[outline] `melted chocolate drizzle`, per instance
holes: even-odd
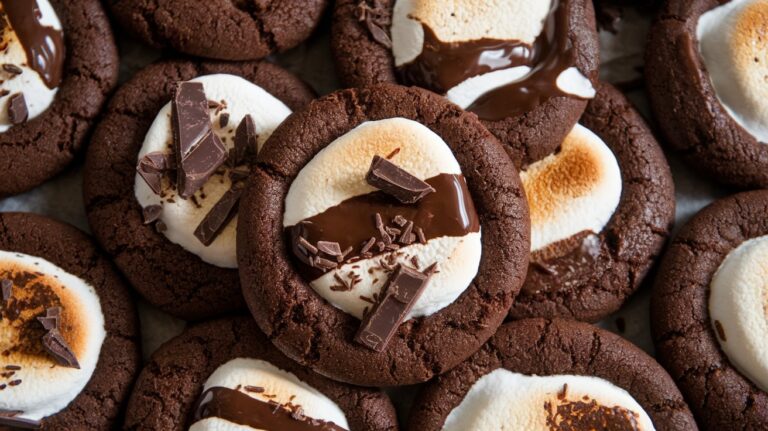
[[[223,387],[212,387],[205,391],[200,397],[194,410],[193,423],[212,417],[219,418],[243,426],[271,431],[313,431],[317,430],[332,431],[347,431],[334,423],[312,418],[303,415],[299,407],[292,410],[273,401],[265,402],[238,391]]]
[[[62,81],[65,48],[62,32],[51,27],[42,25],[40,21],[41,13],[36,0],[2,0],[2,7],[14,32],[18,37],[25,51],[30,67],[38,73],[48,87],[52,89],[58,87]]]

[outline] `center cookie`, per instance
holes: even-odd
[[[584,110],[585,101],[594,96],[593,82],[597,68],[597,38],[591,2],[580,0],[557,0],[549,2],[503,1],[484,2],[460,0],[439,3],[426,0],[352,1],[337,1],[332,42],[339,71],[347,85],[360,86],[383,82],[395,82],[423,87],[446,96],[448,100],[477,115],[507,148],[516,165],[524,165],[542,158],[554,151]]]
[[[338,92],[312,104],[309,110],[292,116],[265,145],[252,187],[246,191],[238,232],[238,250],[244,293],[255,319],[278,347],[294,359],[338,380],[365,385],[396,385],[420,382],[448,369],[474,351],[499,325],[519,286],[528,255],[528,215],[517,174],[499,145],[478,122],[441,98],[421,90],[392,86],[377,86],[367,90]]]

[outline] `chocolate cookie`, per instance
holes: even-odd
[[[253,60],[294,47],[306,39],[316,27],[329,0],[289,0],[256,2],[244,0],[210,0],[206,1],[184,0],[108,0],[108,5],[119,24],[133,35],[145,43],[158,48],[171,48],[191,55],[224,60]]]
[[[55,175],[71,162],[82,145],[91,125],[117,80],[118,56],[108,20],[98,0],[87,0],[74,2],[61,0],[3,1],[0,17],[2,45],[0,79],[0,173],[0,198],[29,190]]]
[[[409,429],[426,431],[470,429],[480,431],[503,429],[550,430],[597,429],[614,430],[696,430],[697,426],[679,391],[663,368],[637,347],[618,336],[590,325],[562,319],[547,320],[536,318],[505,324],[480,350],[459,366],[425,386],[418,397],[410,416]]]
[[[495,2],[486,6],[476,2],[457,2],[451,10],[447,5],[430,1],[364,0],[341,0],[336,2],[332,35],[332,49],[342,81],[349,86],[362,86],[378,83],[400,83],[417,85],[446,95],[448,99],[479,115],[485,125],[505,146],[514,163],[519,167],[541,159],[555,151],[586,108],[586,99],[595,94],[591,84],[596,82],[599,58],[593,2],[585,0],[557,0],[553,8],[549,2]]]
[[[195,430],[221,429],[222,420],[259,429],[308,429],[313,422],[318,429],[359,431],[368,430],[398,430],[394,407],[381,390],[360,388],[332,381],[297,364],[280,353],[259,330],[250,318],[237,317],[198,324],[164,345],[155,353],[140,375],[129,403],[124,430]]]
[[[308,109],[294,114],[279,127],[260,154],[258,167],[244,196],[238,234],[238,254],[243,291],[253,316],[274,344],[288,356],[333,379],[363,385],[401,385],[424,381],[455,366],[487,340],[501,323],[522,282],[529,255],[529,215],[517,172],[497,140],[471,115],[429,91],[386,84],[337,92],[311,103]]]
[[[1,213],[0,218],[0,325],[3,329],[0,344],[0,429],[35,428],[46,430],[83,429],[112,429],[121,413],[141,361],[138,318],[127,288],[107,260],[102,257],[88,237],[75,228],[37,215],[18,213]]]
[[[170,313],[183,318],[198,319],[243,308],[236,267],[234,242],[237,199],[230,199],[248,172],[247,159],[253,156],[282,118],[312,99],[314,93],[297,78],[275,65],[261,62],[226,63],[182,61],[166,61],[149,66],[138,73],[117,92],[96,131],[87,157],[84,175],[85,204],[90,224],[97,238],[132,284],[149,302]],[[207,139],[205,147],[189,139],[194,133],[174,134],[179,126],[188,123],[194,114],[203,115],[198,132]],[[188,157],[200,155],[203,150],[217,151],[218,158],[202,158],[219,163],[205,168]],[[193,104],[177,110],[179,98],[202,97],[202,107]],[[177,157],[173,152],[180,140],[187,152]],[[202,169],[193,180],[190,176],[194,169]],[[236,146],[243,152],[226,154]],[[205,101],[206,93],[215,100]]]
[[[703,427],[708,430],[739,429],[763,429],[768,421],[768,401],[765,347],[766,327],[765,303],[765,252],[768,224],[765,215],[768,210],[768,191],[757,191],[738,194],[719,200],[697,214],[681,231],[672,243],[661,265],[651,304],[651,321],[658,357],[678,384]],[[755,288],[753,280],[762,285]]]
[[[674,221],[675,205],[674,187],[669,167],[662,151],[645,122],[621,93],[608,84],[600,84],[596,98],[590,102],[580,123],[564,141],[559,152],[530,166],[521,173],[531,209],[532,227],[532,256],[526,281],[510,312],[512,318],[537,317],[571,317],[579,320],[596,321],[616,311],[639,286],[665,243]]]
[[[647,87],[655,117],[671,147],[677,151],[692,165],[717,181],[742,188],[768,188],[768,95],[764,81],[768,64],[764,37],[768,7],[762,2],[748,1],[724,2],[713,0],[672,0],[664,4],[650,32],[645,68]]]

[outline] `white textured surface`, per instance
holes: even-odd
[[[21,367],[11,379],[21,379],[21,385],[6,387],[0,394],[0,410],[19,410],[24,412],[21,417],[37,420],[56,413],[66,407],[82,390],[90,379],[97,364],[101,348],[106,335],[100,301],[96,291],[87,282],[44,259],[24,254],[0,250],[0,268],[43,274],[40,278],[41,283],[49,286],[62,302],[62,323],[75,329],[64,334],[80,365],[79,369],[60,366],[50,356],[26,355],[23,351],[0,357],[0,366],[17,365]],[[19,335],[18,329],[14,328],[7,319],[0,318],[0,352],[13,348],[13,342]],[[21,298],[23,293],[18,291],[19,287],[15,286],[16,295]]]
[[[0,98],[0,134],[13,126],[9,120],[7,107],[11,95],[21,92],[24,96],[28,111],[28,120],[34,119],[46,110],[52,103],[59,88],[49,89],[36,71],[28,66],[30,62],[22,45],[15,33],[8,32],[3,42],[7,44],[7,48],[0,51],[0,64],[14,64],[22,69],[22,74],[15,76],[4,71],[0,71],[0,90],[7,90],[10,95]],[[41,14],[40,21],[42,25],[51,27],[57,30],[63,30],[58,17],[48,0],[36,0]]]
[[[706,67],[718,98],[732,118],[760,142],[768,144],[768,39],[768,0],[732,0],[701,15],[697,27],[697,36],[700,42],[699,48]]]
[[[725,335],[725,341],[718,336],[718,341],[732,364],[744,375],[764,391],[768,391],[768,314],[768,235],[746,241],[729,253],[714,276],[710,286],[709,309],[713,327],[719,322]]]
[[[170,180],[166,177],[163,182],[163,190],[170,196],[175,196],[172,202],[155,194],[137,173],[135,179],[135,195],[141,206],[162,205],[161,219],[168,228],[163,234],[170,240],[209,263],[220,267],[236,268],[236,236],[237,216],[228,224],[210,246],[205,246],[194,235],[194,231],[217,201],[231,188],[231,182],[228,175],[214,175],[196,195],[200,208],[190,199],[183,199],[177,196]],[[218,116],[211,110],[214,131],[229,149],[234,147],[234,131],[248,113],[253,117],[258,140],[259,149],[274,130],[291,112],[285,104],[258,86],[238,76],[222,74],[197,77],[191,81],[203,83],[208,100],[227,101],[227,108],[220,112],[230,114],[228,125],[224,128],[219,127]],[[172,153],[171,104],[169,103],[161,109],[146,136],[136,162],[147,153],[158,151]],[[206,197],[201,199],[203,192]]]
[[[217,368],[205,382],[203,392],[213,387],[223,387],[231,389],[248,386],[255,386],[264,388],[264,393],[255,393],[240,389],[242,393],[264,402],[273,401],[284,405],[290,402],[294,405],[300,405],[305,415],[312,418],[332,422],[346,429],[350,429],[342,409],[326,396],[291,373],[283,370],[264,360],[245,358],[238,358],[229,361]],[[219,418],[210,418],[197,422],[190,427],[190,431],[249,431],[255,429],[250,427],[238,425]]]
[[[492,431],[505,430],[548,431],[547,412],[543,406],[549,401],[554,407],[560,404],[558,396],[567,384],[566,396],[568,400],[581,401],[583,396],[587,396],[601,405],[609,407],[619,406],[636,414],[638,430],[646,431],[655,430],[648,415],[627,391],[603,379],[595,377],[570,375],[538,376],[529,376],[516,373],[500,368],[487,374],[476,381],[460,404],[450,412],[443,427],[443,431]]]

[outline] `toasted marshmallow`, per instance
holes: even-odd
[[[374,155],[386,156],[399,150],[391,161],[423,181],[442,174],[461,174],[460,167],[450,149],[442,138],[420,123],[402,118],[392,118],[383,120],[366,122],[338,138],[317,154],[300,172],[290,187],[285,203],[284,226],[289,227],[354,197],[370,193],[376,190],[364,180]],[[440,272],[433,275],[424,291],[407,318],[426,316],[436,312],[453,302],[469,285],[477,273],[482,249],[480,232],[474,232],[460,237],[443,237],[431,239],[425,244],[414,244],[400,248],[393,256],[396,262],[412,266],[410,262],[415,257],[423,269],[435,262]],[[343,265],[311,282],[313,289],[334,306],[355,317],[362,318],[363,310],[371,304],[360,297],[375,298],[388,277],[379,264],[379,260],[390,255],[386,254],[370,259],[365,259]],[[336,274],[346,280],[351,272],[362,279],[349,290],[341,291],[333,289]]]
[[[622,180],[619,165],[613,153],[600,138],[588,129],[577,124],[563,142],[559,152],[533,164],[520,174],[530,207],[532,239],[531,250],[536,251],[584,231],[601,232],[612,216],[618,206],[622,190]]]
[[[349,425],[343,412],[339,406],[323,394],[291,373],[283,370],[264,360],[245,358],[236,358],[222,365],[214,371],[205,383],[203,392],[213,387],[222,387],[237,390],[253,398],[266,402],[274,402],[284,405],[301,406],[304,415],[311,418],[333,423],[348,430]],[[247,426],[238,425],[220,418],[212,417],[198,421],[190,427],[190,431],[249,431],[255,429]],[[245,389],[248,385],[263,388],[263,392],[250,392]]]
[[[211,209],[230,188],[232,184],[227,171],[222,174],[214,174],[204,186],[195,193],[194,199],[181,199],[169,179],[164,177],[161,196],[156,195],[137,173],[135,180],[135,196],[141,206],[162,205],[162,211],[159,219],[168,227],[163,233],[168,239],[201,258],[205,262],[224,268],[236,268],[236,234],[237,216],[232,220],[209,246],[205,246],[194,235],[194,231]],[[238,76],[226,74],[216,74],[194,78],[191,82],[202,82],[207,99],[219,102],[226,101],[226,107],[218,113],[211,109],[213,131],[219,136],[228,150],[234,147],[235,130],[245,116],[250,114],[254,120],[259,149],[277,127],[291,112],[285,104],[258,86]],[[161,109],[149,130],[139,153],[138,160],[148,153],[159,151],[173,154],[171,119],[171,103]],[[228,124],[222,128],[218,119],[225,114],[229,115]]]
[[[764,391],[768,391],[768,328],[768,236],[762,236],[744,242],[729,253],[714,276],[710,285],[709,310],[713,326],[721,347],[732,364],[747,378]]]
[[[587,415],[609,419],[608,424],[634,424],[637,430],[647,431],[655,430],[650,417],[628,392],[606,380],[596,377],[571,375],[531,376],[515,373],[505,369],[497,369],[477,380],[470,389],[460,404],[450,412],[443,427],[443,431],[485,431],[510,430],[547,431],[551,429],[548,419],[557,424],[569,424],[568,429],[580,429],[579,422]],[[559,407],[566,407],[559,413]]]
[[[18,66],[23,72],[18,75],[14,75],[0,69],[0,91],[8,91],[8,96],[0,98],[0,133],[4,132],[13,126],[10,121],[8,113],[9,96],[18,93],[23,93],[28,108],[28,120],[34,119],[48,109],[53,102],[59,88],[49,88],[39,74],[28,65],[30,61],[22,44],[18,37],[10,26],[2,31],[2,36],[0,54],[0,64],[9,64]],[[36,0],[41,14],[40,23],[45,26],[61,31],[62,27],[60,21],[53,8],[48,0]]]
[[[768,143],[768,44],[765,39],[768,32],[768,0],[734,0],[716,7],[701,15],[697,27],[697,35],[701,54],[718,98],[731,117],[757,140],[763,143]]]
[[[393,56],[397,67],[413,62],[422,52],[424,41],[423,23],[432,29],[440,40],[447,43],[459,43],[486,38],[491,39],[517,41],[531,45],[543,30],[545,22],[553,3],[545,1],[505,0],[453,0],[442,2],[427,0],[396,0],[393,12],[391,31]],[[448,91],[446,98],[464,109],[485,93],[511,83],[525,79],[532,69],[527,66],[507,68],[468,78]],[[563,92],[584,98],[594,98],[595,92],[592,83],[574,66],[561,73],[556,84]]]
[[[0,277],[13,281],[11,299],[0,305],[0,352],[10,352],[0,356],[0,370],[7,372],[7,366],[18,366],[11,376],[0,378],[0,385],[5,386],[0,392],[0,411],[21,411],[18,417],[36,420],[55,414],[65,408],[80,393],[91,378],[97,364],[101,348],[106,336],[104,319],[99,298],[93,287],[80,278],[43,259],[19,253],[0,251]],[[60,366],[43,346],[42,337],[46,332],[36,318],[46,314],[46,308],[61,306],[60,333],[76,357],[80,369]]]

